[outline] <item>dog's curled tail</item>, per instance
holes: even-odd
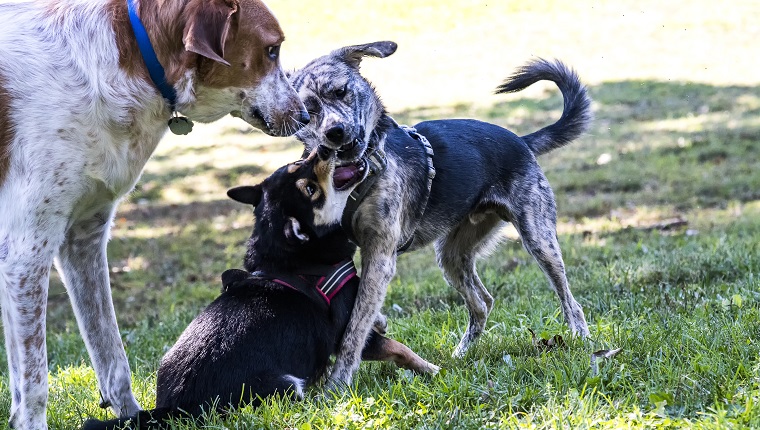
[[[125,418],[119,418],[107,421],[102,421],[94,419],[87,419],[80,430],[120,430],[124,429],[139,430],[161,429],[166,428],[166,421],[173,417],[187,416],[187,414],[177,410],[166,408],[160,408],[148,411],[140,411],[136,416]]]
[[[559,88],[564,98],[564,108],[560,119],[555,123],[522,137],[535,155],[540,155],[565,145],[577,138],[588,129],[593,118],[591,110],[591,100],[588,95],[585,87],[581,82],[576,72],[558,60],[551,61],[539,58],[521,67],[511,76],[506,79],[496,90],[496,94],[520,91],[541,80],[548,80],[554,82]]]

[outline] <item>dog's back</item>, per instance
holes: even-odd
[[[497,125],[471,119],[446,119],[440,120],[425,121],[414,126],[416,130],[427,138],[434,150],[434,162],[436,173],[429,199],[428,208],[432,209],[444,202],[455,202],[466,210],[470,210],[483,198],[483,193],[495,185],[512,183],[515,177],[525,173],[526,167],[535,162],[535,157],[525,141],[510,131]]]
[[[228,290],[208,306],[188,327],[172,349],[163,357],[157,378],[157,408],[181,409],[195,415],[211,406],[203,402],[217,401],[220,406],[235,405],[239,402],[256,405],[264,397],[291,392],[302,398],[304,388],[320,376],[326,367],[340,333],[340,326],[333,320],[331,311],[344,301],[351,302],[355,296],[355,284],[347,285],[330,308],[309,298],[302,293],[268,280],[249,277],[228,285]]]

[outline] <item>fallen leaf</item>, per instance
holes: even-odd
[[[542,338],[538,339],[535,333],[532,329],[528,328],[528,331],[531,333],[533,345],[538,349],[547,351],[556,348],[565,348],[566,344],[563,338],[559,335],[555,335],[547,339]]]
[[[608,350],[600,350],[595,352],[591,354],[591,358],[590,360],[592,376],[596,376],[598,373],[598,365],[597,361],[600,359],[608,359],[613,357],[620,353],[623,349],[619,347],[618,349]]]
[[[680,216],[676,216],[678,217],[663,220],[659,222],[652,224],[644,226],[637,227],[638,230],[647,231],[659,230],[660,231],[671,231],[682,228],[689,225],[689,221]]]

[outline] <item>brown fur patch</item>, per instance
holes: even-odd
[[[201,57],[198,67],[198,77],[205,86],[216,88],[223,88],[229,86],[245,88],[257,85],[264,77],[275,69],[279,63],[268,58],[267,47],[280,44],[284,39],[284,34],[276,19],[265,5],[260,0],[241,0],[237,12],[231,16],[230,30],[224,45],[224,58],[230,63],[230,67]],[[187,8],[187,13],[192,13],[192,1]]]
[[[128,76],[133,77],[138,76],[149,80],[149,75],[139,50],[129,18],[126,2],[121,0],[110,0],[106,5],[106,11],[110,15],[115,36],[115,41],[119,54],[119,64],[122,70],[124,70]],[[152,4],[155,2],[141,2],[141,4]]]
[[[10,110],[11,98],[7,91],[5,79],[0,74],[0,185],[2,185],[10,167],[10,148],[11,142],[14,137],[14,130],[10,120]]]
[[[205,86],[218,88],[233,87],[252,87],[260,81],[278,64],[267,57],[267,47],[281,43],[285,38],[276,18],[260,0],[192,0],[186,1],[170,0],[164,2],[146,1],[140,2],[138,13],[148,33],[157,56],[164,67],[168,82],[176,83],[188,69],[197,68],[199,81]],[[224,59],[229,62],[228,66],[186,50],[183,41],[185,30],[190,22],[212,16],[215,10],[221,11],[235,7],[237,2],[237,11],[232,14],[228,32],[223,44]],[[138,75],[149,79],[148,73],[138,49],[128,15],[126,4],[123,0],[110,0],[106,8],[111,15],[119,53],[120,65],[130,76]]]

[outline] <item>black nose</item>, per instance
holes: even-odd
[[[301,110],[303,111],[300,111],[297,119],[298,122],[304,125],[308,124],[310,121],[310,117],[309,113],[305,110]]]
[[[343,124],[339,124],[334,126],[326,131],[325,136],[327,140],[336,145],[340,145],[344,143],[345,134],[345,130]]]

